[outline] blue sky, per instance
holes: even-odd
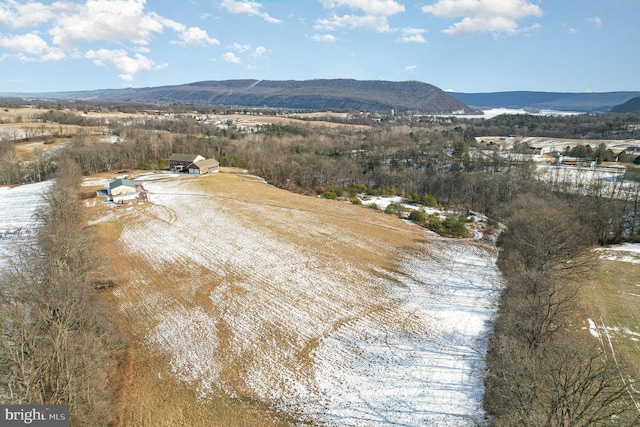
[[[578,92],[597,91],[640,90],[640,0],[425,0],[421,1],[383,0],[67,0],[48,1],[2,0],[0,4],[0,92],[39,92],[170,85],[206,80],[240,79],[302,80],[317,78],[350,78],[366,80],[419,80],[449,91],[476,92],[522,90]]]

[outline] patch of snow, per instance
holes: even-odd
[[[6,267],[6,263],[13,254],[14,249],[18,242],[33,236],[40,224],[36,216],[37,210],[46,205],[44,197],[52,184],[52,180],[38,183],[17,186],[12,188],[8,187],[0,187],[0,229],[0,270]]]
[[[107,178],[84,178],[80,185],[83,187],[92,187],[94,186],[107,187],[108,185],[112,180]]]
[[[587,319],[587,320],[589,324],[589,331],[593,337],[600,339],[600,334],[598,331],[598,329],[595,323],[592,319]]]
[[[421,253],[403,256],[400,273],[380,272],[387,275],[389,291],[401,306],[394,314],[402,327],[388,327],[386,322],[374,323],[370,320],[362,320],[348,325],[326,338],[315,354],[317,362],[316,378],[325,397],[315,409],[317,417],[332,425],[367,426],[410,425],[478,425],[485,415],[482,409],[484,358],[486,351],[486,341],[499,292],[500,280],[492,255],[485,249],[461,242],[439,241],[424,245],[424,253],[431,252],[427,258]]]
[[[581,194],[587,194],[592,193],[596,188],[600,194],[607,195],[613,195],[622,198],[629,198],[637,191],[638,185],[636,182],[625,179],[625,168],[610,168],[598,167],[592,168],[567,165],[536,164],[536,175],[538,179],[550,183],[565,190]]]
[[[375,204],[379,209],[384,211],[390,204],[394,203],[399,204],[397,203],[402,203],[403,199],[401,196],[368,196],[365,198],[361,199],[363,205],[369,206]]]
[[[296,211],[296,231],[310,239],[330,237],[322,251],[296,244],[273,229],[292,225],[272,220],[273,208],[255,204],[252,211],[270,223],[250,222],[210,195],[195,192],[187,179],[145,182],[150,202],[143,211],[113,210],[108,215],[141,215],[123,228],[119,241],[124,251],[139,256],[160,273],[167,264],[174,264],[179,271],[207,272],[189,276],[181,301],[170,299],[140,277],[125,291],[141,295],[135,304],[124,298],[125,289],[114,290],[123,310],[148,321],[147,345],[167,353],[175,377],[195,386],[204,398],[217,388],[236,396],[248,396],[300,415],[309,421],[344,426],[433,425],[476,425],[485,418],[482,407],[484,359],[487,339],[502,284],[493,249],[478,242],[426,238],[416,251],[397,252],[397,264],[393,270],[351,264],[331,247],[357,247],[374,252],[382,250],[381,243],[328,222],[318,225],[308,213]],[[215,284],[210,291],[208,309],[188,303],[192,291],[203,285],[202,280]],[[241,361],[240,384],[225,383],[223,372]],[[400,202],[401,198],[375,199],[378,203]],[[202,244],[206,235],[212,236],[209,244]]]
[[[179,177],[182,176],[178,173],[170,172],[152,172],[139,174],[134,178],[134,182],[144,182],[162,180]]]
[[[625,243],[620,245],[612,245],[607,247],[597,248],[595,250],[598,254],[599,258],[616,261],[626,262],[634,264],[640,264],[640,244],[636,243]]]

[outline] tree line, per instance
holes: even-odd
[[[543,137],[589,139],[611,139],[615,140],[634,139],[640,139],[640,113],[629,113],[627,114],[586,114],[563,116],[543,116],[527,114],[503,114],[487,120],[475,120],[468,122],[470,131],[474,136],[491,135],[518,135],[528,137]],[[457,123],[464,123],[458,118]]]
[[[71,159],[61,159],[54,183],[46,196],[47,207],[38,213],[43,225],[37,234],[37,241],[20,248],[16,256],[12,258],[8,269],[0,275],[0,330],[2,334],[0,349],[0,400],[7,404],[69,404],[72,424],[89,426],[114,425],[117,421],[117,394],[126,341],[113,320],[113,315],[99,294],[98,289],[110,283],[109,275],[103,272],[98,248],[92,242],[89,233],[80,229],[81,212],[78,192],[82,171]]]
[[[493,426],[533,425],[538,426],[577,426],[634,425],[640,421],[632,394],[639,394],[622,380],[620,368],[611,351],[599,345],[590,334],[571,325],[578,308],[580,290],[586,275],[594,264],[592,248],[595,237],[584,222],[576,219],[576,207],[548,193],[519,195],[506,218],[506,230],[499,239],[499,266],[506,283],[489,346],[484,404]]]

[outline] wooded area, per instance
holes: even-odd
[[[114,425],[117,420],[117,393],[126,342],[113,321],[113,316],[98,293],[98,289],[105,283],[98,248],[91,243],[91,236],[80,230],[80,215],[79,185],[82,178],[81,170],[73,160],[61,157],[55,183],[46,197],[48,207],[39,213],[43,224],[35,244],[20,248],[18,255],[0,277],[0,326],[3,336],[0,352],[0,386],[3,403],[28,404],[69,404],[72,425]]]

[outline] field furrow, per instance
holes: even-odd
[[[344,426],[422,425],[437,423],[471,425],[482,418],[482,374],[485,343],[501,282],[490,246],[479,242],[448,240],[430,236],[420,228],[396,218],[353,205],[290,194],[243,175],[221,174],[214,176],[145,182],[149,203],[95,221],[119,221],[123,228],[116,243],[122,285],[114,291],[115,300],[133,332],[150,351],[164,358],[174,378],[194,389],[202,402],[219,393],[245,400],[259,401],[304,421]]]

